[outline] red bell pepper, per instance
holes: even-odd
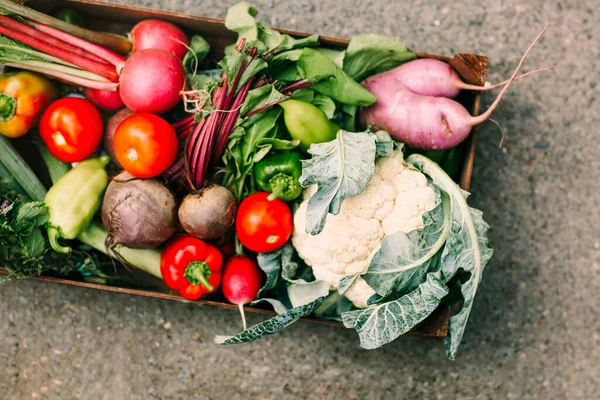
[[[185,298],[191,300],[196,300],[205,294],[216,291],[221,281],[221,271],[223,260],[222,255],[217,248],[199,239],[187,234],[181,234],[176,236],[168,242],[161,254],[160,268],[163,279],[169,288],[176,290]]]

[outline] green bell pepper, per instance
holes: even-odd
[[[287,201],[293,200],[301,194],[303,189],[299,181],[302,171],[299,153],[290,151],[290,152],[267,156],[256,164],[254,168],[254,175],[256,183],[262,190],[270,192],[269,200],[273,200],[277,198]]]
[[[60,238],[67,239],[74,239],[85,230],[102,204],[103,194],[108,184],[108,177],[105,168],[111,159],[107,156],[86,160],[78,164],[55,183],[47,193],[44,201],[51,215],[48,224],[48,238],[53,249],[60,253],[69,253],[72,248],[61,246],[58,241]]]

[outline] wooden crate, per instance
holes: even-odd
[[[77,10],[88,17],[85,24],[92,29],[123,34],[129,31],[134,24],[144,19],[153,18],[171,21],[188,32],[202,35],[211,45],[211,58],[218,60],[222,58],[224,47],[236,41],[237,35],[226,29],[222,20],[132,6],[111,4],[94,0],[60,0],[51,2],[44,0],[29,0],[26,5],[47,12],[63,7],[69,7]],[[484,85],[487,68],[487,57],[470,54],[458,54],[452,58],[416,52],[418,56],[441,59],[449,63],[459,74],[465,82],[478,85]],[[154,290],[144,290],[95,284],[69,279],[46,276],[40,276],[33,279],[49,282],[127,294],[185,302],[189,302],[165,287]],[[406,335],[415,336],[442,337],[447,336],[450,313],[450,307],[441,307]],[[469,190],[473,166],[476,141],[476,133],[474,128],[467,140],[467,148],[459,182],[460,186],[465,190]],[[480,93],[463,93],[458,99],[474,115],[478,115],[480,106]],[[349,40],[331,37],[321,36],[321,42],[324,46],[341,50],[347,46]],[[237,309],[237,306],[219,301],[201,299],[193,303],[229,309]],[[258,308],[246,307],[247,312],[275,315],[272,311]],[[339,323],[311,318],[303,318],[308,321],[335,326],[343,326]],[[296,37],[306,37],[307,33],[278,29],[280,31]],[[0,274],[6,274],[6,270],[0,269]]]

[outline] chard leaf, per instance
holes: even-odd
[[[424,281],[426,274],[440,267],[435,256],[444,245],[449,235],[451,224],[450,200],[447,194],[436,189],[436,207],[422,215],[423,227],[406,233],[400,231],[384,237],[381,247],[374,256],[366,272],[362,277],[376,293],[383,297],[388,296],[393,291],[401,293],[407,293],[413,290]]]
[[[240,116],[244,117],[248,114],[268,105],[285,99],[288,97],[278,91],[274,85],[265,85],[249,91],[240,111]]]
[[[315,95],[314,91],[308,88],[304,88],[306,89],[301,89],[293,92],[291,96],[291,98],[296,100],[303,101],[308,103],[312,103],[314,99]]]
[[[469,207],[466,201],[467,194],[436,164],[422,155],[412,154],[407,160],[428,175],[436,185],[449,194],[451,202],[452,218],[452,224],[450,234],[441,257],[441,271],[445,283],[450,281],[460,270],[470,273],[469,279],[461,285],[461,290],[464,301],[461,310],[450,318],[449,335],[445,340],[446,352],[450,359],[454,359],[459,345],[461,341],[477,290],[482,277],[482,272],[492,255],[493,251],[488,245],[487,233],[489,226],[483,221],[481,211]]]
[[[284,51],[302,47],[318,45],[319,38],[318,35],[313,35],[303,38],[296,39],[288,35],[279,32],[263,25],[256,20],[257,10],[247,2],[241,2],[229,8],[225,20],[225,26],[230,30],[237,32],[239,36],[238,40],[243,38],[249,41],[253,41],[258,40],[264,43],[269,50],[277,49]]]
[[[256,152],[269,145],[263,140],[275,138],[277,133],[277,120],[282,110],[279,107],[270,109],[262,113],[257,114],[251,118],[247,119],[240,127],[236,128],[235,135],[228,143],[228,155],[235,163],[236,170],[242,175],[246,175],[253,167]]]
[[[349,76],[330,59],[316,50],[309,48],[304,48],[300,57],[297,63],[298,70],[302,77],[312,82],[316,82],[311,88],[316,91],[333,99],[341,103],[346,104],[362,106],[368,106],[372,104],[376,101],[376,97]]]
[[[331,48],[317,47],[316,50],[327,57],[334,62],[335,65],[340,68],[343,68],[343,66],[345,55],[345,51],[330,49]]]
[[[369,76],[390,70],[408,61],[416,59],[416,54],[410,50],[403,44],[395,39],[380,35],[374,34],[363,34],[354,37],[350,42],[347,48],[343,66],[343,70],[351,77],[357,81],[361,81]]]
[[[184,57],[182,62],[185,70],[187,74],[194,75],[196,74],[199,68],[200,64],[205,58],[208,54],[210,50],[210,45],[202,36],[198,35],[193,35],[190,42],[190,48]]]
[[[359,310],[346,312],[341,315],[345,327],[354,329],[358,332],[362,349],[375,349],[389,343],[409,331],[431,314],[438,306],[443,298],[448,292],[447,288],[434,273],[430,273],[425,281],[415,290],[396,300]]]
[[[295,308],[250,327],[234,336],[225,336],[217,335],[214,340],[215,343],[224,345],[246,343],[255,341],[265,336],[276,333],[292,324],[302,317],[309,315],[323,302],[324,297],[320,297],[312,302]]]
[[[311,103],[324,112],[328,119],[332,119],[334,116],[336,110],[336,106],[333,100],[329,97],[319,93],[316,93]]]
[[[312,144],[308,151],[313,157],[308,160],[302,160],[302,174],[299,182],[305,187],[317,183],[317,190],[310,199],[307,206],[307,213],[306,232],[315,235],[321,232],[325,224],[328,213],[336,215],[340,212],[342,203],[346,198],[358,195],[364,191],[375,170],[375,156],[376,152],[375,135],[366,132],[356,133],[339,130],[335,140],[318,144]]]

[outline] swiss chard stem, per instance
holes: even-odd
[[[89,52],[68,42],[40,30],[31,27],[6,16],[0,14],[0,23],[10,28],[27,35],[32,36],[49,44],[86,58],[99,62],[105,62],[104,60]]]
[[[114,82],[118,82],[119,77],[114,66],[89,59],[52,45],[37,38],[12,29],[4,25],[0,24],[0,33],[10,38],[35,49],[73,64],[88,71],[92,72]]]
[[[75,67],[73,64],[64,61],[57,58],[24,46],[19,46],[4,44],[0,44],[0,49],[5,49],[9,51],[4,54],[10,54],[11,52],[15,52],[22,53],[33,56],[34,58],[38,58],[54,63],[61,64],[66,66]]]
[[[32,71],[47,75],[66,82],[81,86],[95,89],[112,91],[116,91],[118,87],[118,84],[113,82],[105,82],[82,78],[70,74],[66,72],[59,72],[41,67],[31,65],[24,62],[5,62],[4,65],[11,67]],[[51,68],[52,64],[48,64]]]
[[[65,42],[67,42],[84,50],[89,54],[93,54],[97,58],[111,64],[116,67],[117,71],[120,71],[123,67],[125,63],[125,58],[122,56],[112,51],[97,45],[98,44],[93,43],[49,26],[32,21],[27,22],[40,31],[48,34]]]
[[[14,62],[32,67],[36,67],[56,72],[63,73],[76,77],[100,82],[104,82],[114,84],[113,82],[110,82],[104,78],[90,72],[82,70],[78,68],[65,65],[51,63],[45,61],[25,60],[13,60],[9,58],[4,58],[0,57],[0,62],[6,64]]]
[[[120,54],[126,54],[130,52],[132,47],[131,42],[125,38],[110,34],[96,32],[85,29],[60,20],[14,2],[10,0],[0,0],[0,7],[26,18],[52,27],[62,31],[87,40],[112,50]]]

